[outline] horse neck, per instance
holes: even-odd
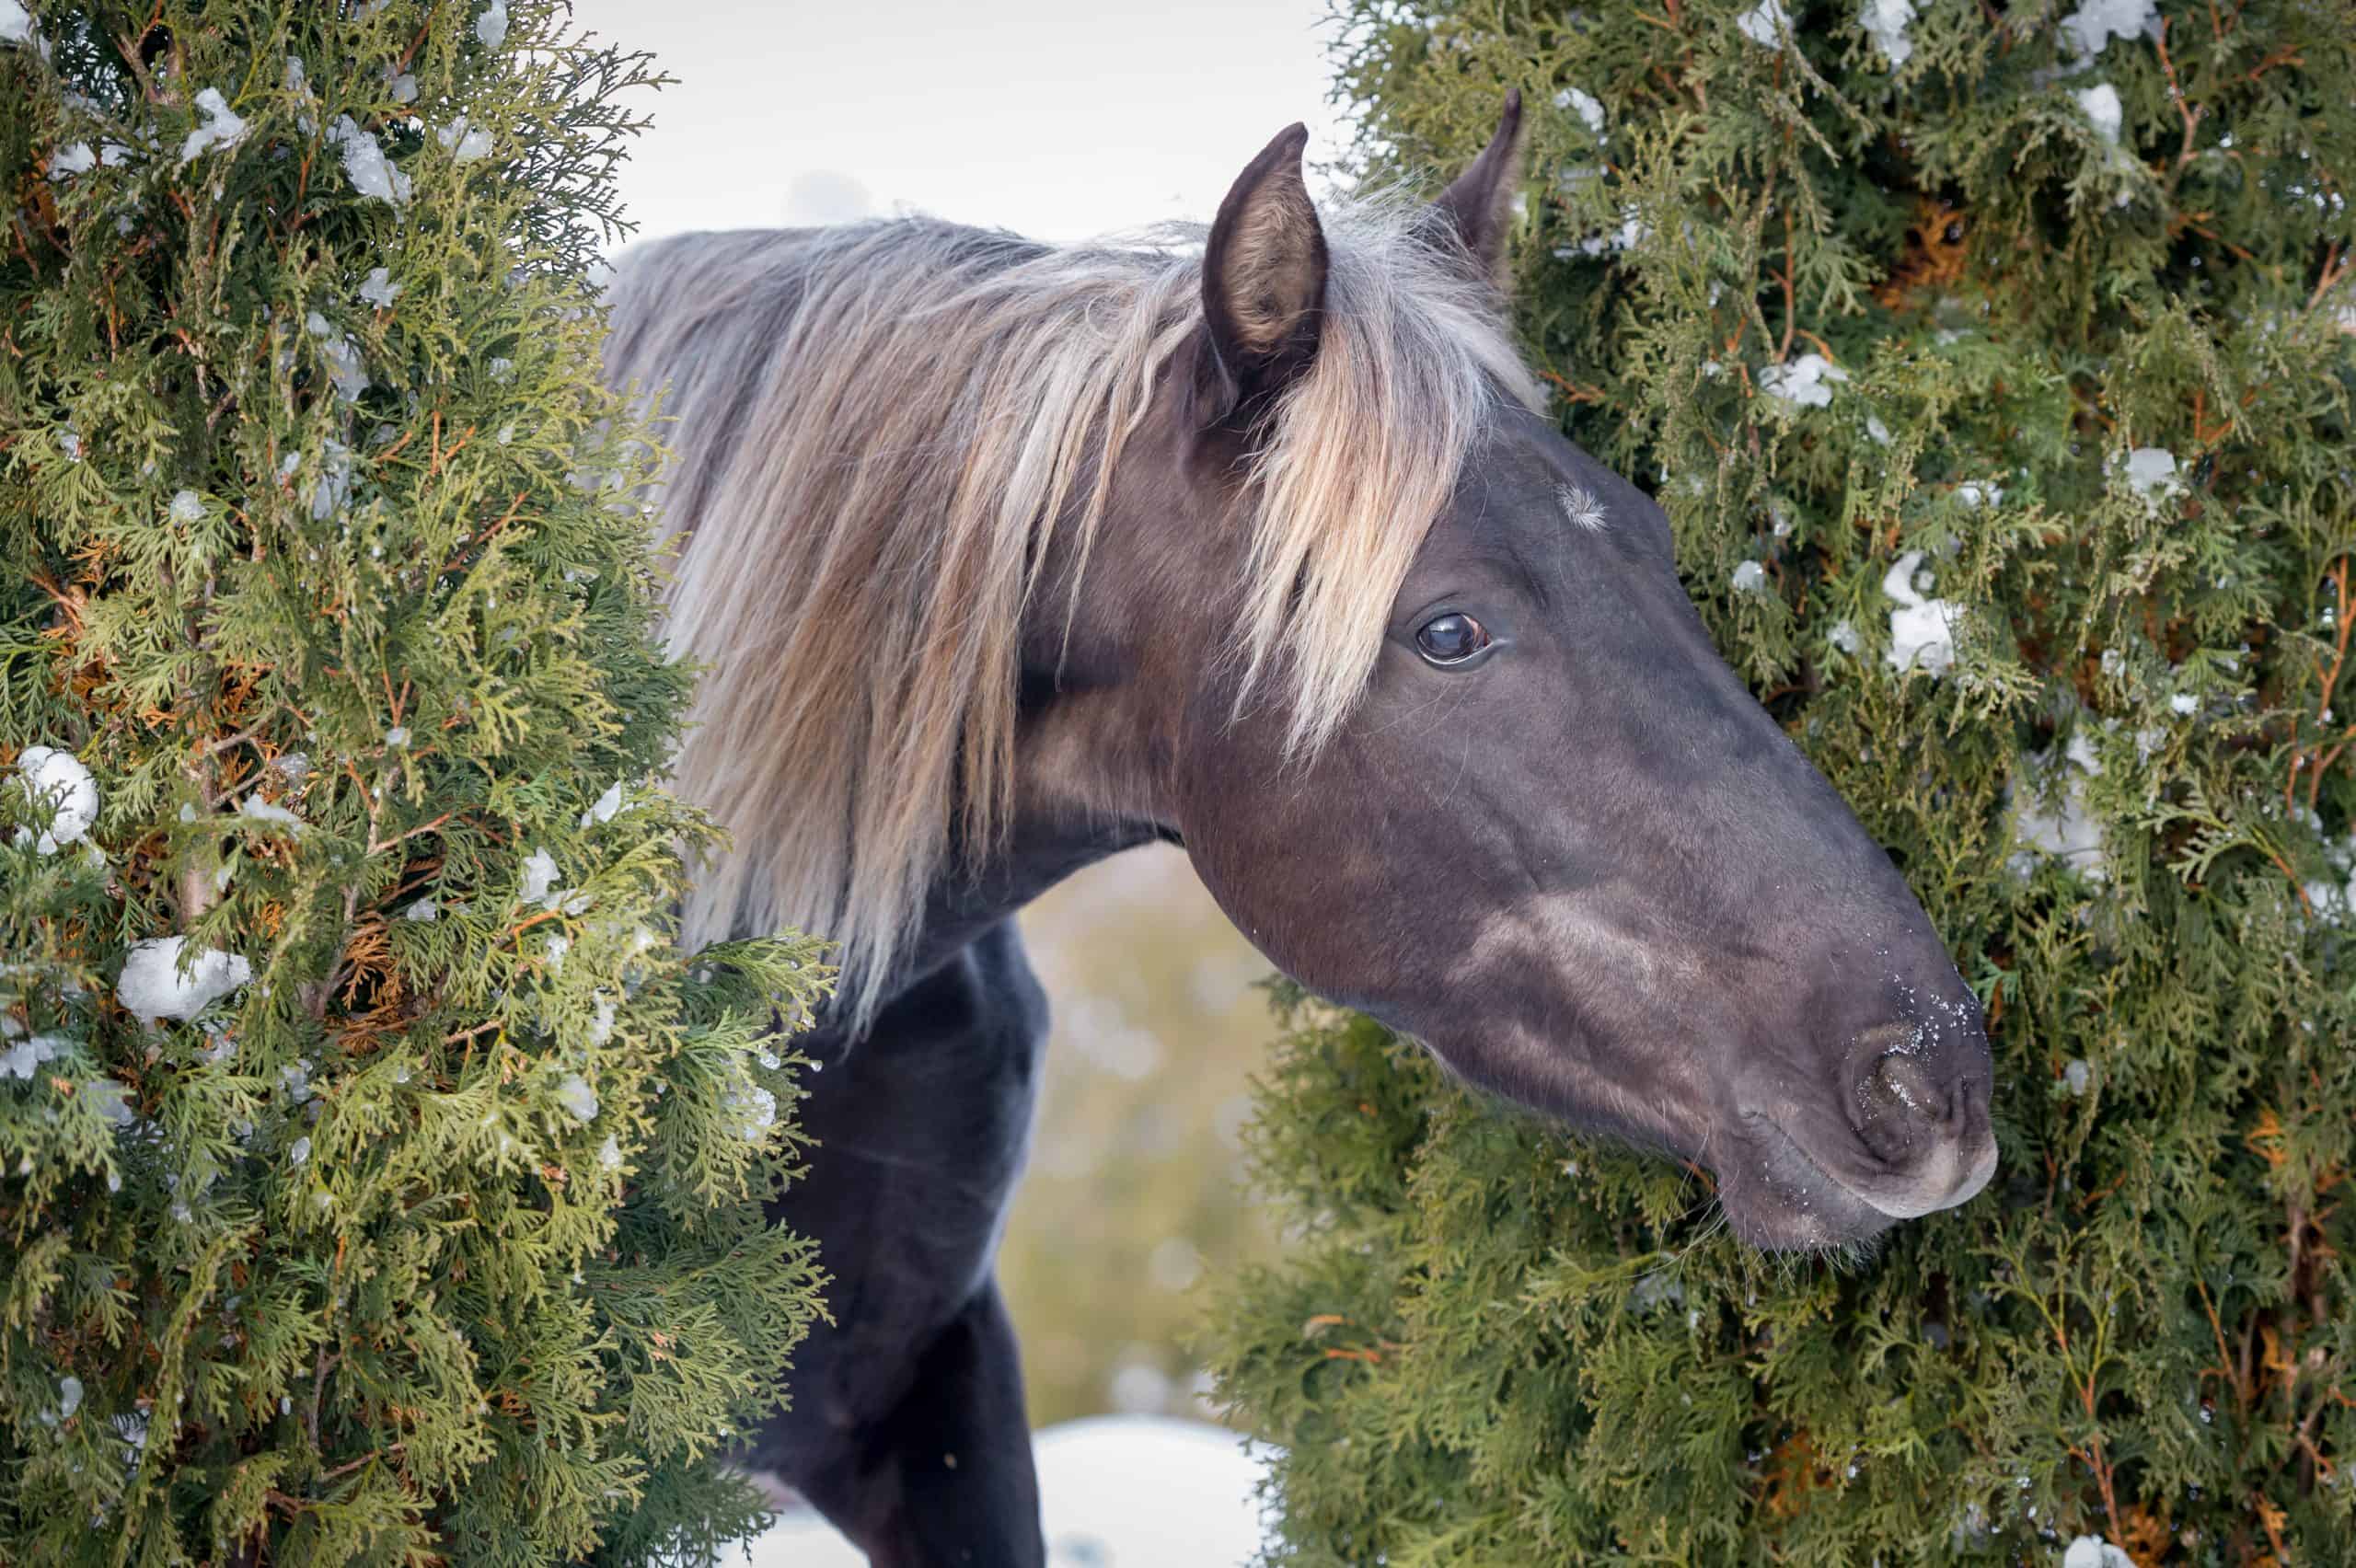
[[[977,869],[958,864],[956,856],[927,892],[923,916],[907,950],[907,957],[886,995],[886,1002],[918,985],[961,951],[1064,879],[1106,857],[1162,836],[1152,825],[1130,822],[1081,822],[1064,817],[1023,816],[1014,822],[1002,847]]]

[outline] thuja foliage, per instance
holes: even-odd
[[[1706,1181],[1668,1163],[1577,1141],[1472,1099],[1372,1024],[1297,1002],[1255,1130],[1257,1170],[1299,1234],[1284,1261],[1222,1298],[1210,1333],[1225,1397],[1278,1450],[1273,1484],[1284,1563],[2052,1562],[2221,1563],[2347,1562],[2356,1533],[2356,1227],[2347,1188],[2355,1109],[2349,588],[2356,526],[2349,416],[2356,363],[2349,188],[2356,174],[2356,33],[2343,6],[2301,3],[1873,4],[1448,5],[1345,5],[1343,88],[1363,105],[1372,171],[1409,179],[1463,162],[1512,85],[1537,109],[1517,282],[1519,318],[1572,435],[1657,491],[1676,525],[1681,569],[1722,648],[1903,868],[1987,1008],[2003,1159],[1991,1191],[1843,1261],[1756,1255],[1717,1228]]]
[[[663,660],[652,624],[655,569],[634,497],[651,449],[598,384],[595,254],[616,232],[609,173],[636,125],[645,60],[572,40],[552,4],[136,3],[0,6],[0,1561],[30,1563],[517,1563],[700,1560],[757,1519],[756,1500],[715,1460],[729,1434],[780,1403],[787,1355],[818,1309],[813,1251],[762,1213],[797,1165],[795,1066],[763,1037],[813,1003],[825,975],[810,945],[782,939],[681,954],[672,906],[715,828],[653,783],[679,733],[688,674]]]

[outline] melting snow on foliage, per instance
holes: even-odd
[[[2102,881],[2106,874],[2102,825],[2086,809],[2084,795],[2085,782],[2102,773],[2088,731],[2083,725],[2073,731],[2059,761],[2050,756],[2031,766],[2026,774],[2029,798],[2018,807],[2015,833],[2019,843],[2064,861],[2094,882]],[[2049,810],[2044,800],[2059,790],[2059,802]],[[2052,775],[2061,773],[2058,785]]]
[[[1914,573],[1924,557],[1922,550],[1913,550],[1902,555],[1883,579],[1883,592],[1898,605],[1890,612],[1891,644],[1887,656],[1891,666],[1901,673],[1918,665],[1934,677],[1946,674],[1954,661],[1953,628],[1962,613],[1960,605],[1947,601],[1924,597],[1913,585]]]
[[[461,114],[446,126],[437,128],[434,134],[441,146],[451,152],[456,162],[462,163],[475,161],[488,156],[493,148],[489,131],[478,127],[469,129],[467,116]]]
[[[566,1075],[558,1087],[557,1098],[567,1111],[579,1121],[585,1124],[595,1119],[599,1112],[599,1101],[595,1091],[577,1072]]]
[[[16,842],[36,841],[37,851],[45,856],[83,838],[96,821],[99,806],[98,791],[90,771],[73,754],[54,748],[37,745],[25,747],[17,758],[17,774],[19,784],[32,801],[47,803],[52,813],[48,828],[37,831],[29,826],[17,829]]]
[[[2124,1550],[2099,1537],[2083,1536],[2073,1539],[2063,1554],[2062,1568],[2135,1568],[2134,1561]]]
[[[1906,30],[1916,14],[1912,0],[1865,0],[1860,17],[1860,26],[1874,40],[1887,59],[1893,73],[1904,65],[1913,52],[1913,42]]]
[[[2140,36],[2157,38],[2159,29],[2158,7],[2154,0],[2089,0],[2061,24],[2061,32],[2074,55],[2083,63],[2102,51],[2113,37],[2131,39]]]
[[[204,513],[202,498],[193,490],[182,489],[176,493],[167,506],[167,515],[170,521],[183,525],[192,525],[202,520]]]
[[[231,110],[218,89],[208,87],[196,94],[195,106],[205,118],[204,123],[189,133],[183,143],[179,162],[182,167],[210,149],[233,147],[247,133],[247,121]]]
[[[336,334],[330,323],[318,311],[311,311],[306,317],[306,329],[320,343],[321,353],[339,396],[346,402],[355,401],[369,389],[371,383],[363,366],[359,350],[348,335]]]
[[[524,866],[524,877],[518,895],[519,903],[548,903],[559,872],[554,859],[544,847],[537,847],[526,859]]]
[[[183,975],[180,962],[186,938],[176,936],[134,942],[116,986],[121,1004],[142,1021],[151,1023],[160,1018],[187,1020],[250,980],[252,968],[246,958],[212,949],[201,951]]]
[[[509,27],[509,17],[505,0],[492,0],[477,20],[475,29],[478,37],[485,46],[496,50],[502,44]]]
[[[88,143],[75,143],[59,146],[52,156],[47,177],[53,181],[86,172],[98,165],[97,154]]]
[[[319,477],[311,495],[310,514],[315,522],[329,517],[343,505],[349,496],[351,482],[350,450],[345,445],[330,437],[323,441],[323,455]],[[299,462],[299,454],[289,454],[289,466]]]
[[[2105,81],[2074,92],[2073,98],[2097,133],[2107,144],[2118,146],[2123,121],[2123,106],[2115,86]]]
[[[1762,563],[1755,560],[1744,560],[1737,566],[1731,575],[1731,586],[1738,593],[1758,594],[1765,591],[1767,580]]]
[[[612,820],[622,809],[622,781],[617,778],[579,818],[579,826],[585,828],[595,823],[601,824]]]
[[[27,42],[31,35],[31,17],[20,0],[0,0],[0,42],[20,44]]]
[[[1556,108],[1575,111],[1591,133],[1600,135],[1604,126],[1604,111],[1600,102],[1590,95],[1576,87],[1565,87],[1556,94],[1553,100]]]
[[[291,810],[262,799],[257,795],[248,795],[240,804],[239,813],[252,820],[270,823],[293,828],[299,828],[303,825],[300,819]]]
[[[68,1037],[45,1033],[32,1035],[12,1043],[5,1052],[0,1052],[0,1074],[18,1079],[29,1079],[38,1066],[56,1058],[74,1043]]]
[[[1832,398],[1831,383],[1847,381],[1847,375],[1818,352],[1810,352],[1784,363],[1762,368],[1757,381],[1762,393],[1798,407],[1827,407]]]
[[[1760,0],[1760,4],[1740,15],[1736,25],[1745,37],[1763,48],[1780,49],[1790,28],[1789,18],[1779,0]]]
[[[341,147],[343,169],[357,192],[398,206],[408,202],[413,186],[410,177],[389,164],[376,140],[347,114],[340,116],[330,131],[329,140]]]
[[[390,282],[388,267],[376,267],[370,271],[357,292],[363,301],[383,308],[390,308],[400,291],[400,286]]]
[[[2177,461],[2173,454],[2165,449],[2144,447],[2132,450],[2125,459],[2125,473],[2130,487],[2148,506],[2156,506],[2173,495],[2179,488]]]

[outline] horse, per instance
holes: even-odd
[[[817,1068],[802,1114],[819,1148],[783,1211],[822,1248],[834,1317],[800,1352],[790,1409],[747,1443],[742,1462],[803,1496],[880,1565],[1044,1562],[1017,1346],[992,1262],[1028,1140],[1047,1013],[1011,917],[1077,868],[1155,839],[1181,846],[1228,917],[1285,974],[1424,1043],[1455,1077],[1528,1109],[1707,1167],[1732,1231],[1761,1249],[1842,1249],[1975,1194],[1992,1171],[1992,1062],[1979,1005],[1889,859],[1722,660],[1679,582],[1663,511],[1565,437],[1511,339],[1504,270],[1522,116],[1515,95],[1487,146],[1437,199],[1311,199],[1296,124],[1244,166],[1210,224],[1069,247],[913,215],[822,229],[712,232],[653,243],[629,255],[609,292],[608,382],[663,398],[671,424],[658,513],[677,551],[665,612],[672,646],[707,665],[676,782],[736,835],[682,910],[690,943],[796,925],[838,943],[837,995],[803,1043]]]

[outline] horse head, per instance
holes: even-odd
[[[1118,444],[1081,591],[1067,559],[1026,627],[1025,796],[1058,809],[1144,823],[1183,844],[1218,904],[1269,959],[1301,982],[1422,1041],[1454,1074],[1527,1107],[1707,1165],[1734,1230],[1763,1247],[1835,1246],[1970,1198],[1992,1174],[1991,1057],[1977,1001],[1890,859],[1720,657],[1677,578],[1668,518],[1648,496],[1566,440],[1499,353],[1499,264],[1512,196],[1519,104],[1511,101],[1494,142],[1435,204],[1377,235],[1329,233],[1303,183],[1300,128],[1283,133],[1238,178],[1204,244],[1198,314],[1157,367],[1151,398]]]

